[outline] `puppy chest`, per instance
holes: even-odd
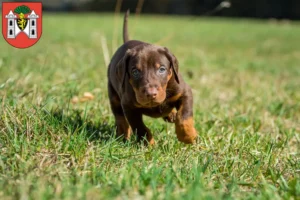
[[[167,116],[174,108],[175,107],[174,105],[166,104],[167,105],[162,105],[152,108],[144,108],[140,111],[142,111],[142,114],[152,117],[156,118],[161,117]]]

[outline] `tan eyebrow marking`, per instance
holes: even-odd
[[[139,65],[134,66],[141,71],[142,70],[142,66],[138,64]]]

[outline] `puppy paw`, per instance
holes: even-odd
[[[174,123],[176,119],[176,114],[178,113],[174,110],[172,110],[171,114],[170,112],[168,116],[164,117],[163,116],[164,121],[171,123]]]
[[[195,128],[194,127],[193,119],[191,118],[188,119],[180,121],[176,121],[176,128],[175,126],[176,133],[178,140],[186,144],[192,144],[194,143],[197,136],[197,132]]]
[[[148,137],[138,138],[138,142],[141,143],[146,146],[153,146],[155,144],[155,140],[151,137],[150,137],[146,136]]]
[[[152,137],[151,139],[144,142],[145,145],[147,146],[151,146],[155,145],[155,141]]]
[[[123,138],[124,141],[129,140],[131,133],[129,125],[127,121],[124,117],[117,117],[116,120],[117,132],[116,136],[122,138]]]
[[[145,146],[153,146],[155,143],[155,141],[149,129],[148,128],[144,128],[146,129],[140,132],[143,134],[138,134],[138,142],[142,142]],[[147,134],[144,134],[145,133]]]

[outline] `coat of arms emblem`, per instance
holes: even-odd
[[[39,2],[2,2],[2,33],[5,40],[11,45],[17,48],[25,48],[29,47],[33,45],[40,39],[42,32],[42,4]]]

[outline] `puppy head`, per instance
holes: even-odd
[[[128,50],[123,58],[123,69],[126,69],[123,78],[122,84],[124,84],[126,74],[129,78],[129,82],[133,89],[135,93],[136,99],[139,104],[144,107],[152,107],[156,106],[160,104],[165,100],[166,96],[166,91],[167,85],[169,81],[176,81],[179,85],[178,70],[178,62],[174,55],[171,54],[167,48],[151,45],[141,45],[129,50]]]

